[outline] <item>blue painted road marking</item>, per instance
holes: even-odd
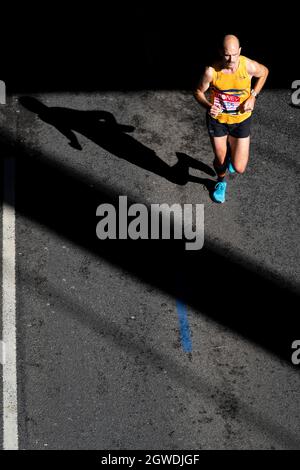
[[[189,325],[186,306],[184,303],[179,300],[176,300],[177,312],[178,312],[179,324],[181,339],[182,346],[184,351],[188,353],[192,351],[192,345]]]

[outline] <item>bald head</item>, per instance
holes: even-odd
[[[224,50],[228,48],[232,48],[233,47],[239,49],[240,47],[240,43],[238,38],[234,35],[226,35],[223,40],[223,46]]]
[[[239,58],[241,50],[240,45],[239,39],[234,35],[226,35],[223,40],[222,55],[226,68],[228,68],[234,70],[237,66],[239,62]]]

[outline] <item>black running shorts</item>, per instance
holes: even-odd
[[[237,138],[245,138],[249,136],[250,132],[251,116],[246,119],[240,123],[230,124],[221,123],[212,117],[207,112],[206,117],[206,121],[209,134],[212,137],[221,137],[227,135]]]

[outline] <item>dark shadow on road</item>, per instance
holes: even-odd
[[[263,267],[252,266],[244,259],[235,259],[234,252],[228,252],[206,240],[204,248],[198,251],[186,251],[184,240],[110,240],[100,241],[96,236],[96,225],[100,218],[96,216],[96,209],[102,203],[110,203],[118,210],[119,194],[97,184],[97,188],[90,187],[89,181],[84,180],[70,169],[60,164],[54,164],[51,157],[15,142],[12,136],[5,134],[1,140],[1,155],[15,155],[17,163],[16,192],[16,207],[17,213],[41,224],[61,236],[90,251],[91,255],[98,256],[120,266],[143,281],[164,291],[177,298],[179,294],[184,302],[215,321],[235,331],[291,364],[291,344],[297,338],[299,331],[299,315],[295,307],[299,302],[299,296],[294,287],[287,284],[285,280],[277,277]],[[183,278],[185,282],[178,286],[178,278]],[[137,202],[144,203],[128,199],[128,206]]]
[[[107,2],[81,4],[81,8],[63,8],[63,1],[59,5],[59,16],[57,8],[48,8],[46,24],[43,10],[37,11],[33,2],[19,3],[17,16],[15,2],[3,2],[2,18],[14,18],[14,41],[7,41],[11,33],[11,21],[3,22],[0,37],[5,45],[1,59],[1,74],[12,92],[47,92],[103,90],[166,89],[187,89],[192,93],[192,84],[200,79],[203,65],[211,65],[211,55],[215,56],[220,37],[228,33],[237,35],[241,42],[242,54],[268,66],[270,73],[265,87],[291,89],[291,84],[298,76],[298,39],[299,18],[291,8],[272,9],[272,21],[268,8],[265,14],[260,10],[255,19],[255,28],[246,28],[243,22],[227,22],[221,14],[215,14],[213,21],[214,34],[211,34],[212,22],[205,19],[211,17],[211,3],[206,5],[202,2],[194,2],[192,9],[188,5],[163,2],[156,6],[151,2],[117,2]],[[247,18],[249,5],[239,5],[239,17]],[[285,38],[290,47],[286,47],[278,33],[286,23]],[[290,65],[283,71],[280,56]],[[37,40],[42,45],[43,55],[36,46]]]
[[[237,396],[233,398],[230,394],[226,397],[226,392],[222,385],[218,386],[214,385],[204,376],[201,367],[198,374],[181,363],[167,350],[159,350],[144,338],[134,337],[131,332],[126,331],[116,324],[113,320],[99,314],[97,305],[91,305],[88,309],[86,304],[56,285],[44,281],[44,279],[23,270],[22,275],[22,284],[28,286],[37,285],[36,294],[43,304],[49,297],[56,306],[60,305],[65,314],[76,320],[83,325],[114,344],[118,348],[123,350],[127,356],[143,357],[151,367],[160,375],[162,367],[168,371],[168,376],[181,387],[189,392],[193,389],[200,400],[209,399],[214,402],[224,419],[233,420],[233,409],[237,410],[240,417],[247,425],[252,424],[255,428],[277,440],[288,449],[300,449],[300,441],[299,436],[278,421],[276,417],[269,417],[267,412],[257,411],[251,402],[247,402]],[[24,341],[23,336],[19,342]],[[185,273],[181,273],[183,278]]]
[[[118,124],[112,113],[103,110],[85,111],[60,107],[48,107],[35,98],[25,96],[19,98],[19,102],[26,108],[36,114],[43,121],[53,126],[69,140],[69,145],[75,149],[82,150],[81,146],[74,131],[81,134],[110,153],[148,171],[150,171],[162,177],[175,184],[184,185],[191,181],[204,185],[209,189],[214,184],[213,180],[198,177],[189,175],[189,168],[195,168],[211,176],[215,176],[214,170],[204,163],[197,161],[185,154],[181,153],[176,154],[178,159],[177,163],[171,167],[161,159],[158,156],[153,150],[140,142],[128,134],[134,131],[134,127],[130,125],[126,125]]]

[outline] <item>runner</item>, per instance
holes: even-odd
[[[244,173],[249,159],[250,133],[251,116],[258,96],[266,81],[269,71],[265,66],[242,55],[239,39],[233,35],[225,35],[220,53],[221,59],[211,66],[206,67],[204,74],[194,94],[195,98],[207,111],[206,119],[208,131],[215,156],[213,164],[218,178],[212,194],[212,198],[215,202],[224,203],[227,184],[225,180],[226,170],[232,173]],[[257,78],[255,85],[251,89],[251,81],[253,77]],[[204,94],[209,90],[209,100]]]

